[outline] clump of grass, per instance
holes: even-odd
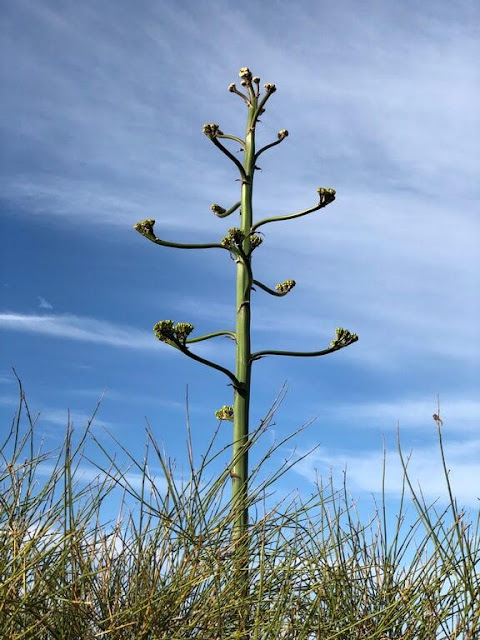
[[[90,431],[89,423],[78,437],[68,424],[61,448],[46,453],[36,447],[35,424],[21,387],[19,408],[0,453],[0,637],[12,640],[72,640],[104,638],[111,640],[220,640],[238,638],[238,595],[234,581],[234,521],[228,495],[231,464],[222,473],[213,473],[217,459],[226,450],[216,446],[215,437],[197,466],[189,446],[189,477],[179,481],[172,462],[162,452],[151,431],[147,429],[148,451],[142,461],[129,456],[130,469],[126,469]],[[264,478],[265,463],[284,442],[269,448],[250,474],[249,506],[254,516],[249,524],[248,546],[249,590],[241,609],[248,612],[248,637],[257,640],[277,639],[290,640],[441,640],[478,638],[480,633],[479,518],[468,521],[452,496],[446,465],[445,477],[451,501],[445,510],[428,505],[410,481],[406,462],[404,489],[394,534],[388,539],[385,500],[369,523],[362,523],[344,485],[336,490],[332,482],[318,483],[316,490],[307,500],[296,494],[274,503],[275,482],[295,463],[290,459]],[[87,446],[103,456],[94,480],[82,479]],[[248,439],[247,448],[260,440],[272,421],[278,402]],[[418,512],[415,523],[406,527],[404,521],[408,492]],[[103,509],[121,490],[116,518],[105,519]],[[163,470],[163,484],[149,471],[157,466]],[[439,457],[444,462],[441,432],[439,428]],[[132,467],[141,482],[132,481]]]

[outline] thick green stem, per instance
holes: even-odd
[[[241,229],[244,235],[241,255],[237,256],[236,313],[236,368],[235,375],[240,384],[234,391],[233,462],[231,475],[232,479],[233,539],[236,551],[236,565],[240,598],[248,588],[248,452],[249,412],[251,377],[251,355],[250,332],[251,313],[250,304],[252,283],[250,262],[251,258],[252,194],[253,180],[255,168],[255,124],[254,120],[257,103],[256,97],[249,107],[246,130],[243,168],[246,176],[242,179],[241,194]]]

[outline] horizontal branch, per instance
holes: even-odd
[[[212,204],[210,208],[215,215],[220,218],[224,218],[228,216],[239,208],[241,204],[241,201],[238,202],[228,209],[228,210],[215,203]]]
[[[275,146],[279,144],[289,135],[287,130],[282,130],[278,132],[278,139],[275,141],[265,146],[258,151],[255,155],[255,162],[262,153],[268,149]]]
[[[251,357],[251,361],[256,360],[268,355],[286,356],[301,357],[314,357],[326,355],[335,351],[342,349],[345,345],[333,347],[318,351],[306,352],[283,351],[271,350],[266,350],[253,353]]]
[[[227,375],[232,381],[236,389],[240,389],[241,385],[235,375],[228,369],[193,353],[186,347],[187,339],[194,329],[193,324],[186,322],[179,322],[176,324],[171,320],[161,320],[155,324],[153,328],[155,336],[161,341],[179,350],[189,357],[205,365],[215,369]],[[225,332],[218,332],[209,336],[203,336],[197,339],[190,339],[189,342],[193,342],[206,339],[215,335],[220,335],[231,334],[231,332],[223,331]]]
[[[300,357],[317,357],[329,354],[344,348],[359,340],[357,334],[353,334],[342,328],[336,330],[336,338],[330,342],[330,348],[316,351],[290,351],[268,350],[264,350],[256,352],[251,355],[251,363],[253,361],[269,355]]]
[[[320,199],[319,203],[314,206],[292,214],[262,219],[257,223],[253,225],[251,231],[253,232],[261,226],[268,223],[272,222],[288,220],[303,216],[325,207],[335,199],[335,189],[330,189],[320,188],[316,190],[319,193]]]
[[[202,357],[190,351],[187,347],[178,343],[174,345],[179,350],[187,356],[194,360],[212,368],[221,372],[225,374],[232,382],[235,389],[238,390],[242,388],[241,384],[234,374],[228,369],[224,367]]]
[[[253,280],[252,283],[271,295],[279,297],[283,297],[294,287],[296,283],[292,280],[286,281],[282,283],[277,284],[275,290],[270,288],[257,280]]]
[[[147,239],[156,244],[163,246],[182,249],[205,249],[214,248],[226,249],[228,248],[219,243],[194,243],[190,244],[173,242],[163,240],[157,237],[153,231],[153,227],[155,223],[155,219],[146,219],[135,224],[134,229]]]
[[[217,138],[228,139],[237,142],[241,147],[243,151],[246,145],[245,141],[235,136],[221,133],[217,133]]]
[[[222,331],[215,332],[198,337],[186,340],[186,344],[191,344],[197,342],[199,342],[216,337],[222,336],[226,336],[235,341],[236,341],[236,336],[235,332],[226,330]]]

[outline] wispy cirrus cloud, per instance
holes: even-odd
[[[89,413],[81,410],[73,409],[61,409],[53,407],[48,407],[39,411],[31,407],[29,403],[30,412],[32,416],[37,416],[37,418],[45,427],[45,424],[59,426],[66,426],[69,422],[75,426],[85,426],[90,422],[101,425],[109,429],[115,429],[114,423],[107,422],[98,417],[96,410]],[[19,408],[19,397],[12,394],[2,394],[0,397],[0,406]],[[98,404],[97,409],[100,408],[102,399],[104,394],[99,393],[96,399]]]
[[[5,330],[38,334],[54,337],[101,344],[132,349],[151,349],[155,342],[152,338],[151,333],[126,326],[117,325],[108,321],[68,314],[64,315],[42,315],[11,313],[0,313],[0,327]]]
[[[146,480],[141,473],[132,472],[128,470],[128,463],[125,470],[121,472],[122,482],[129,485],[134,490],[139,491],[146,486],[156,487],[154,489],[162,494],[167,493],[168,487],[168,480],[163,476],[161,470],[158,475],[150,475]],[[102,469],[91,465],[83,464],[75,468],[75,480],[84,483],[106,482],[108,484],[112,476],[116,475],[114,470],[111,475]],[[48,463],[41,463],[37,468],[36,472],[39,476],[50,477],[57,467]],[[115,480],[111,480],[113,484]]]
[[[432,395],[431,399],[425,399],[419,400],[404,398],[381,402],[377,401],[358,402],[354,404],[329,406],[322,406],[317,417],[322,420],[339,420],[343,422],[360,423],[366,428],[380,428],[384,431],[395,430],[399,425],[400,429],[422,429],[423,432],[436,429],[432,415],[438,411],[437,398]],[[480,402],[467,397],[448,395],[444,398],[440,397],[441,406],[440,413],[446,432],[470,432],[477,431],[480,423]]]
[[[86,427],[90,422],[95,425],[100,425],[108,429],[114,430],[116,426],[112,423],[106,421],[95,415],[86,413],[87,412],[76,410],[70,410],[51,408],[49,408],[39,411],[39,421],[43,426],[48,425],[60,426],[64,427],[69,423],[76,427]]]
[[[172,354],[179,352],[155,339],[152,332],[137,329],[129,326],[116,324],[108,321],[70,314],[58,315],[44,315],[9,313],[0,313],[0,328],[11,331],[42,335],[54,338],[65,339],[100,344],[113,347],[129,349],[150,351],[153,349]],[[223,354],[222,344],[202,344],[196,346],[195,351],[204,355]]]
[[[174,195],[182,201],[186,190],[177,188],[179,168],[183,179],[208,198],[229,172],[221,163],[204,171],[203,160],[213,158],[200,133],[203,120],[224,112],[227,126],[231,95],[218,90],[218,83],[228,83],[244,59],[229,37],[234,29],[240,43],[249,39],[251,59],[259,60],[263,80],[277,82],[282,94],[282,102],[271,104],[272,116],[290,128],[298,143],[289,145],[288,179],[285,183],[295,199],[319,167],[329,166],[327,172],[341,188],[366,188],[367,194],[379,183],[389,189],[416,188],[438,198],[459,203],[466,192],[477,189],[474,177],[478,171],[479,89],[476,80],[477,38],[461,10],[431,15],[428,7],[399,17],[395,8],[382,9],[372,2],[362,14],[339,5],[326,14],[312,2],[307,18],[299,12],[281,12],[272,23],[267,9],[257,4],[245,15],[232,3],[219,13],[207,16],[199,8],[163,3],[161,13],[155,6],[128,12],[128,19],[112,33],[110,8],[100,15],[89,1],[64,12],[24,0],[28,10],[23,17],[27,41],[19,43],[12,29],[5,37],[5,49],[17,62],[14,69],[4,68],[5,95],[5,153],[15,157],[27,137],[30,147],[29,167],[6,177],[1,192],[17,203],[26,202],[24,215],[40,211],[49,219],[62,215],[66,220],[118,224],[157,207]],[[173,53],[181,43],[196,50],[187,69]],[[261,180],[276,193],[281,187],[276,171],[266,170]],[[168,81],[156,81],[158,58],[168,58]],[[285,42],[293,44],[281,49],[269,29],[280,29],[283,15]],[[210,51],[208,33],[213,33],[224,55],[221,61]],[[45,153],[53,171],[38,170]],[[316,26],[320,19],[325,29],[320,43]],[[302,33],[303,47],[296,46],[295,33]],[[275,136],[275,124],[265,124],[269,135]],[[300,112],[302,117],[290,122],[292,113]],[[320,144],[309,145],[313,133]],[[53,51],[65,51],[60,61]],[[172,216],[165,222],[175,224],[178,219]],[[189,225],[198,219],[191,214]],[[215,105],[210,102],[214,89]]]
[[[317,475],[326,476],[332,474],[336,485],[341,484],[342,475],[345,469],[350,490],[367,494],[379,494],[382,490],[383,454],[381,450],[354,453],[348,452],[340,453],[323,447],[319,447],[294,467],[295,471],[310,482],[314,482]],[[480,439],[468,439],[444,442],[444,448],[448,469],[449,479],[459,506],[477,507],[480,496]],[[416,446],[412,453],[407,450],[402,453],[407,464],[407,471],[414,490],[420,488],[427,502],[439,499],[443,504],[449,501],[447,485],[438,445]],[[401,494],[404,474],[400,458],[396,451],[387,451],[385,455],[386,474],[385,481],[386,495],[397,496]]]

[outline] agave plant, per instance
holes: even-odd
[[[267,103],[277,87],[270,83],[265,84],[263,95],[260,90],[260,79],[245,67],[240,70],[241,90],[233,83],[227,89],[243,100],[248,108],[244,138],[224,133],[217,123],[204,124],[203,133],[238,168],[241,198],[232,206],[225,208],[216,203],[211,205],[212,212],[221,219],[239,211],[239,227],[232,227],[219,242],[200,244],[186,244],[159,239],[154,230],[155,220],[149,219],[138,222],[134,227],[141,235],[158,245],[182,249],[221,249],[232,257],[236,264],[236,330],[225,330],[190,338],[194,328],[193,324],[168,320],[157,322],[154,327],[156,337],[193,359],[225,374],[233,385],[234,397],[232,406],[226,405],[216,412],[217,419],[233,421],[233,454],[230,470],[232,485],[231,507],[234,513],[233,540],[237,551],[239,588],[248,586],[248,557],[246,553],[248,536],[248,488],[249,410],[251,390],[251,368],[255,361],[267,356],[317,357],[333,353],[357,341],[359,336],[343,328],[337,328],[334,337],[327,347],[310,351],[251,350],[251,292],[257,289],[278,298],[288,294],[297,283],[291,279],[278,283],[273,289],[254,277],[252,255],[264,239],[257,232],[268,224],[299,218],[324,208],[335,200],[335,189],[322,187],[317,189],[318,199],[314,205],[304,210],[254,221],[252,201],[254,181],[258,158],[266,151],[283,142],[289,135],[285,128],[278,132],[277,139],[257,150],[255,138],[259,118],[265,111]],[[231,370],[201,356],[191,350],[191,344],[225,335],[235,343],[235,371]],[[243,163],[226,145],[232,143],[239,146],[243,156]]]

